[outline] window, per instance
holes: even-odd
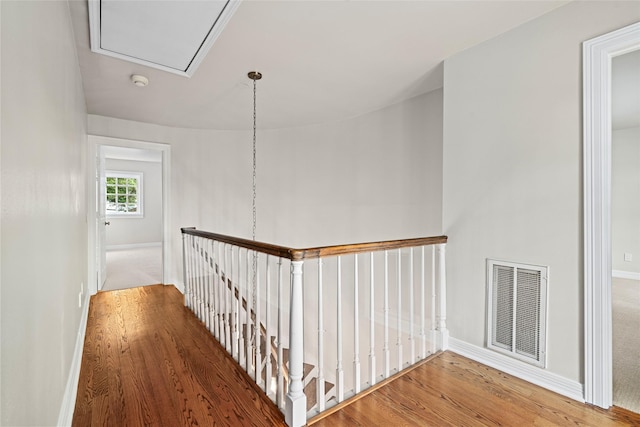
[[[139,217],[143,215],[142,192],[142,172],[122,172],[106,171],[106,214],[110,216],[135,216]]]

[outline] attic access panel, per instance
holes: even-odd
[[[193,74],[241,2],[237,0],[182,1],[152,0],[123,1],[119,0],[88,0],[89,10],[91,45],[91,51],[189,77]]]

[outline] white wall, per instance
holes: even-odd
[[[485,346],[486,293],[485,264],[487,257],[550,266],[548,321],[548,370],[570,380],[583,381],[583,319],[582,200],[581,45],[583,41],[640,20],[640,10],[636,2],[573,2],[509,32],[460,53],[445,61],[444,94],[444,192],[443,210],[444,232],[450,237],[447,253],[448,316],[450,332],[453,337],[477,346]]]
[[[612,268],[619,271],[640,274],[640,127],[614,130],[612,136],[612,191],[611,195],[612,259]],[[624,253],[632,254],[632,262],[624,261]]]
[[[438,90],[369,114],[340,122],[293,129],[258,131],[258,167],[257,172],[258,240],[295,247],[302,247],[376,240],[440,235],[442,226],[442,168],[442,91]],[[178,129],[90,115],[89,132],[96,135],[168,143],[172,146],[172,208],[173,283],[181,283],[181,244],[179,228],[187,226],[242,237],[251,237],[251,132]]]
[[[81,316],[78,299],[81,283],[86,283],[86,202],[85,198],[86,112],[67,1],[1,1],[1,44],[2,54],[1,77],[1,176],[2,206],[1,229],[1,418],[1,425],[56,425],[68,376]]]
[[[105,164],[106,170],[139,172],[143,172],[143,217],[126,217],[108,216],[110,224],[106,229],[106,239],[107,249],[114,246],[131,245],[162,242],[162,164],[157,162],[138,161],[107,158]]]

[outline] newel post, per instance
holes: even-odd
[[[186,242],[186,236],[184,230],[181,230],[182,238],[183,272],[184,296],[184,305],[189,307],[190,289],[188,285],[187,261],[186,251],[187,249]]]
[[[439,299],[438,300],[438,307],[437,328],[438,349],[445,350],[448,348],[449,332],[446,325],[446,263],[445,252],[446,244],[437,244],[438,262],[438,279],[437,283]]]
[[[285,418],[286,423],[291,427],[296,427],[306,425],[306,396],[303,391],[303,385],[302,381],[303,371],[303,314],[302,273],[303,261],[292,261],[291,266],[290,320],[289,325],[289,342],[290,346],[289,357],[289,390],[286,397]]]

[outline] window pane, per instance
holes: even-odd
[[[142,188],[138,188],[142,174],[137,172],[123,172],[107,171],[106,175],[106,211],[111,215],[137,215],[142,213],[142,200],[137,196],[142,194]]]

